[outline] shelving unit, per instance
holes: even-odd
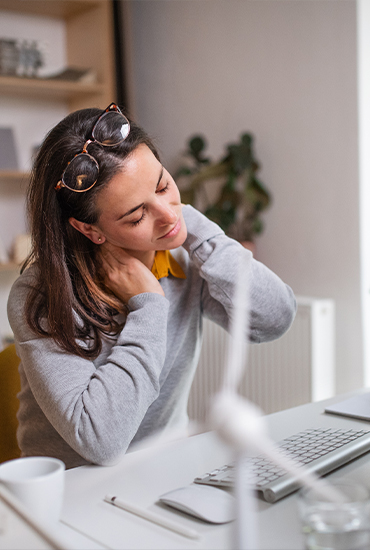
[[[69,112],[86,107],[95,107],[104,108],[115,99],[115,74],[113,24],[113,8],[111,0],[0,0],[0,10],[9,11],[13,13],[54,17],[64,21],[66,32],[66,54],[68,66],[92,71],[96,76],[96,82],[92,83],[51,80],[43,78],[30,78],[0,75],[0,96],[23,99],[22,98],[41,100],[50,98],[65,103]],[[26,179],[26,174],[6,172],[0,172],[0,184],[9,179],[16,180]]]
[[[14,97],[34,97],[42,99],[51,95],[55,98],[67,101],[69,112],[84,107],[106,107],[115,97],[113,30],[112,2],[108,0],[0,0],[0,10],[6,10],[19,13],[56,17],[64,20],[66,27],[68,65],[93,70],[97,76],[97,82],[93,84],[63,81],[48,81],[44,79],[0,76],[0,95],[10,95]]]
[[[45,25],[49,25],[47,17],[61,20],[65,29],[66,66],[90,70],[96,77],[96,81],[92,83],[19,77],[0,75],[0,100],[11,101],[12,109],[19,99],[22,109],[22,116],[27,115],[28,104],[33,109],[43,110],[45,104],[50,100],[64,111],[71,112],[80,108],[93,107],[104,108],[116,100],[114,47],[113,4],[111,0],[0,0],[0,10],[22,15],[45,16]],[[16,222],[13,231],[5,224],[8,241],[14,238],[23,229],[19,229],[23,221],[24,212],[23,208],[25,192],[29,178],[29,172],[15,170],[0,170],[0,200],[10,208],[10,212],[17,211],[22,218],[13,218]],[[10,332],[6,315],[6,304],[8,292],[20,269],[19,265],[10,261],[0,265],[0,350],[1,339],[8,336]],[[30,125],[25,125],[27,133],[31,129],[34,119],[30,111]],[[51,19],[49,24],[56,24]]]

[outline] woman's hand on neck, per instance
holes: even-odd
[[[159,282],[150,270],[154,261],[155,251],[145,252],[129,252],[110,243],[106,242],[99,247],[99,252],[102,263],[103,275],[104,282],[107,288],[117,296],[123,303],[127,303],[132,296],[148,292],[160,294],[164,297],[164,292]]]

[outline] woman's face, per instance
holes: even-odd
[[[107,186],[98,194],[96,207],[99,213],[98,221],[95,225],[103,240],[133,253],[172,249],[182,245],[186,238],[187,232],[185,223],[182,214],[182,209],[179,191],[173,179],[146,145],[142,144],[138,146],[126,160],[122,171],[113,177]]]

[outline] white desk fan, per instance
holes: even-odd
[[[221,439],[233,448],[236,460],[235,493],[237,508],[236,530],[234,543],[237,550],[255,550],[258,546],[258,534],[255,498],[250,485],[251,478],[246,463],[243,459],[246,451],[257,452],[266,456],[269,460],[290,473],[304,485],[310,487],[323,494],[330,500],[334,502],[343,502],[342,495],[326,481],[301,467],[297,467],[293,461],[282,455],[275,444],[269,439],[262,411],[249,401],[243,398],[236,392],[247,362],[248,340],[247,336],[249,323],[249,289],[245,274],[249,273],[249,262],[247,257],[240,262],[233,303],[233,314],[228,342],[228,347],[222,387],[220,392],[214,396],[209,413],[210,424],[209,428],[217,432]]]

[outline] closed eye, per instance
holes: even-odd
[[[168,190],[169,186],[169,182],[168,180],[164,188],[158,189],[157,188],[156,193],[164,193]]]
[[[163,193],[165,193],[168,189],[170,185],[170,180],[167,180],[167,182],[164,187],[160,188],[159,187],[160,184],[163,177],[163,166],[160,178],[158,182],[156,190],[156,194]],[[144,219],[146,215],[146,207],[144,203],[142,206],[141,206],[143,210],[142,212],[142,216],[137,220],[130,222],[129,221],[130,225],[134,227],[139,225]]]
[[[144,219],[146,215],[146,210],[144,205],[143,209],[142,216],[137,220],[130,222],[130,225],[135,227],[136,226],[140,224]]]

